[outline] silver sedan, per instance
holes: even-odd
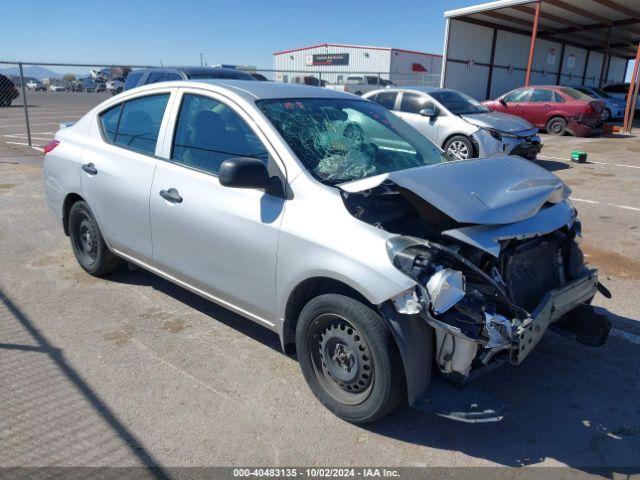
[[[537,134],[538,130],[526,120],[516,116],[497,112],[492,112],[474,99],[456,90],[427,87],[405,87],[378,90],[367,93],[362,97],[376,102],[391,110],[413,126],[449,154],[461,159],[478,157],[483,158],[495,156],[517,155],[533,161],[542,148],[541,139]]]
[[[554,174],[518,157],[452,161],[441,149],[387,109],[353,95],[307,86],[236,80],[167,82],[131,89],[100,104],[74,124],[61,129],[45,150],[44,183],[47,203],[67,234],[80,267],[93,276],[108,275],[125,261],[140,266],[278,333],[284,352],[296,352],[306,380],[319,401],[337,415],[354,423],[378,420],[406,399],[414,407],[462,421],[500,421],[504,405],[471,389],[453,389],[446,380],[463,383],[503,362],[522,363],[551,325],[580,306],[579,325],[569,318],[557,326],[580,333],[580,339],[594,344],[606,340],[607,324],[585,311],[599,284],[596,270],[585,267],[577,242],[581,226],[568,199],[569,189]],[[431,378],[434,363],[443,376]]]

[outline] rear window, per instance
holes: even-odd
[[[125,89],[130,89],[136,87],[143,73],[141,72],[130,72],[127,77],[125,83]]]
[[[562,93],[568,96],[573,99],[578,100],[590,101],[593,99],[590,96],[573,88],[567,87],[563,87],[559,89]]]

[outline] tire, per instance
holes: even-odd
[[[296,330],[296,344],[298,359],[305,378],[312,392],[322,404],[340,418],[353,423],[367,423],[380,419],[396,408],[406,396],[403,367],[394,339],[383,319],[371,308],[352,298],[337,294],[324,294],[310,300],[300,314]]]
[[[446,153],[455,158],[463,159],[474,158],[476,155],[472,142],[468,137],[461,135],[456,135],[448,139],[443,148]]]
[[[566,133],[567,123],[566,119],[562,117],[553,117],[547,122],[546,126],[546,130],[548,134],[560,136],[564,135]]]
[[[93,215],[85,201],[77,201],[71,208],[68,221],[68,230],[72,248],[76,258],[81,267],[90,274],[94,276],[102,276],[114,270],[123,262],[111,252],[106,245]]]
[[[604,113],[602,119],[602,121],[606,122],[607,121],[611,119],[612,113],[610,109],[605,107]]]

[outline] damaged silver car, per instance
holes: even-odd
[[[102,103],[73,125],[59,131],[45,150],[44,178],[47,203],[63,225],[79,264],[91,275],[105,275],[127,260],[278,332],[284,351],[296,353],[306,380],[319,401],[337,415],[351,422],[369,422],[382,417],[402,403],[457,420],[479,422],[501,420],[505,406],[472,385],[453,389],[504,363],[517,365],[527,357],[549,328],[560,329],[586,344],[599,345],[607,339],[609,324],[588,306],[598,289],[607,296],[595,270],[585,265],[579,246],[581,230],[565,184],[551,173],[519,157],[454,161],[407,123],[379,105],[335,91],[297,85],[232,81],[168,82],[134,89]]]

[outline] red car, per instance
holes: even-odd
[[[483,102],[491,110],[517,115],[527,120],[538,128],[546,130],[548,134],[563,135],[566,131],[576,136],[587,136],[595,133],[600,126],[604,108],[604,104],[575,89],[568,87],[548,85],[535,85],[537,86],[522,87],[509,92],[492,101]]]

